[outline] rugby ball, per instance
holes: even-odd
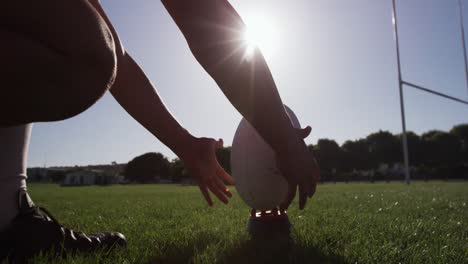
[[[231,152],[231,174],[234,180],[236,189],[240,196],[247,205],[254,209],[261,210],[270,210],[280,205],[286,197],[288,189],[288,183],[281,174],[276,164],[275,153],[268,143],[258,134],[256,130],[246,119],[242,119],[237,129],[233,140]],[[300,128],[299,121],[293,112],[289,107],[284,107],[294,128]]]

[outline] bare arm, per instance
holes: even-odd
[[[149,131],[166,145],[174,151],[177,155],[182,156],[187,146],[189,146],[193,136],[186,130],[182,127],[167,109],[148,78],[130,55],[126,53],[119,62],[118,72],[116,80],[110,91],[113,96],[126,111],[135,119]]]
[[[113,96],[126,111],[149,131],[170,148],[177,154],[181,155],[184,150],[184,146],[188,145],[192,137],[176,120],[167,109],[148,78],[131,56],[126,52],[121,43],[117,33],[98,1],[94,0],[90,2],[106,22],[113,35],[116,48],[117,62],[117,77],[110,91]]]
[[[164,5],[184,35],[195,57],[206,71],[210,74],[233,105],[259,132],[262,136],[278,153],[286,151],[290,144],[298,144],[299,140],[291,142],[295,131],[290,122],[285,111],[272,76],[266,63],[260,51],[256,49],[250,58],[245,58],[245,43],[243,43],[242,36],[245,26],[237,13],[226,0],[202,0],[198,1],[176,0],[162,0]]]
[[[276,152],[279,164],[286,179],[291,183],[290,195],[285,203],[287,207],[295,195],[295,187],[299,185],[300,195],[300,207],[303,208],[308,197],[312,196],[315,191],[315,183],[319,177],[318,168],[312,153],[308,152],[302,137],[297,135],[288,118],[271,73],[260,51],[257,48],[251,58],[245,58],[245,45],[242,40],[242,36],[245,26],[238,14],[226,0],[200,0],[196,1],[184,0],[161,0],[184,35],[194,56],[206,71],[211,75],[223,92],[238,111],[249,121]],[[308,134],[307,131],[298,134]]]
[[[150,132],[179,156],[192,176],[198,180],[199,187],[208,203],[212,206],[212,201],[208,193],[209,190],[225,203],[227,203],[227,197],[231,197],[231,193],[226,187],[223,180],[228,183],[233,184],[232,179],[219,164],[216,159],[215,153],[218,148],[222,147],[222,140],[215,141],[214,139],[204,138],[196,138],[180,125],[168,110],[159,96],[154,87],[143,71],[133,59],[123,48],[116,32],[99,3],[96,0],[93,5],[105,20],[113,34],[116,45],[117,61],[117,75],[114,83],[110,91],[114,97],[127,112]]]

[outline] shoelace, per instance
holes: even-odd
[[[40,213],[43,212],[45,213],[45,217],[49,218],[51,220],[56,224],[60,226],[62,226],[61,225],[51,213],[46,209],[42,207],[36,206],[34,209],[35,213],[44,217],[44,214]],[[48,220],[47,218],[46,220]]]

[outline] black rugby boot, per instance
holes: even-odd
[[[19,191],[19,213],[9,226],[5,230],[0,233],[0,262],[6,258],[13,263],[23,263],[28,259],[41,252],[45,252],[50,250],[59,256],[64,256],[68,253],[83,252],[91,252],[102,249],[109,250],[118,247],[125,247],[127,243],[126,238],[121,233],[113,232],[105,232],[88,235],[81,232],[76,232],[63,226],[45,209],[34,204],[26,191]]]

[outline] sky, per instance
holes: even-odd
[[[401,133],[401,124],[395,48],[391,20],[391,1],[359,0],[350,1],[332,0],[232,0],[231,3],[249,27],[264,29],[266,36],[259,40],[283,101],[295,112],[302,125],[310,125],[314,128],[306,143],[313,144],[320,138],[334,139],[340,144],[347,140],[357,139],[379,130],[387,130],[393,133]],[[180,123],[195,136],[204,137],[223,138],[226,146],[230,145],[241,116],[224,96],[213,80],[194,59],[184,38],[160,2],[156,0],[101,0],[102,4],[119,34],[125,48],[141,66],[153,83],[167,106]],[[173,153],[127,114],[108,93],[93,106],[79,115],[64,121],[33,124],[28,166],[57,166],[124,163],[145,152],[160,152],[172,159],[176,157]],[[398,0],[397,6],[403,79],[463,99],[468,100],[457,4],[457,0]],[[408,130],[420,133],[433,129],[448,130],[454,125],[468,122],[468,106],[410,88],[405,88],[404,95]],[[468,1],[464,1],[463,13],[468,17]]]

